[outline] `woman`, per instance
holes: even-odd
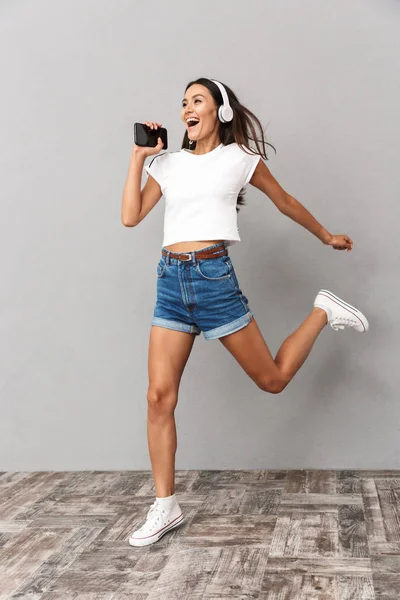
[[[243,186],[250,183],[265,193],[282,213],[305,227],[325,244],[337,250],[352,251],[353,241],[345,234],[332,235],[293,197],[286,192],[274,178],[261,158],[267,159],[264,148],[265,140],[259,120],[241,104],[231,89],[214,80],[200,78],[188,84],[182,104],[181,116],[186,128],[181,151],[159,154],[145,167],[144,158],[161,152],[163,145],[160,137],[155,148],[134,146],[122,202],[122,221],[125,226],[137,226],[164,194],[166,202],[163,247],[157,269],[157,299],[152,322],[149,346],[149,373],[147,435],[157,498],[148,511],[145,524],[130,535],[129,543],[134,546],[143,546],[154,543],[165,533],[182,523],[184,518],[174,492],[175,455],[177,444],[174,411],[177,403],[180,380],[196,336],[202,331],[206,339],[219,339],[260,389],[275,394],[284,390],[308,356],[318,335],[328,323],[334,329],[350,327],[361,333],[368,330],[368,321],[362,313],[327,290],[320,290],[316,296],[312,310],[303,323],[284,341],[275,358],[271,355],[237,279],[227,247],[240,241],[237,220],[238,205],[243,203]],[[144,189],[140,190],[143,167],[149,176]],[[251,117],[260,130],[262,142],[261,149]],[[152,130],[162,126],[160,122],[145,122]],[[257,152],[249,151],[249,140],[256,141]]]

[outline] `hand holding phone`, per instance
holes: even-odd
[[[151,156],[158,153],[163,149],[167,149],[168,146],[167,141],[167,130],[163,128],[161,123],[155,122],[146,122],[142,123],[134,123],[134,151],[145,157]]]

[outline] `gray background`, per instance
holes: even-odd
[[[176,469],[339,468],[400,468],[399,336],[399,110],[399,3],[392,1],[256,1],[248,3],[216,2],[60,2],[7,0],[0,4],[0,54],[2,81],[0,100],[1,155],[0,470],[150,469],[146,433],[147,351],[156,287],[156,267],[162,242],[164,198],[137,228],[125,228],[120,221],[121,200],[131,152],[133,122],[157,119],[168,129],[170,150],[178,150],[185,130],[179,114],[186,83],[200,76],[218,79],[232,87],[242,102],[259,117],[277,155],[270,148],[268,165],[277,180],[333,234],[346,233],[355,241],[351,253],[335,251],[278,211],[268,197],[249,184],[239,219],[241,242],[230,251],[240,283],[273,356],[283,341],[307,317],[318,289],[325,287],[365,312],[371,324],[368,334],[324,329],[309,357],[282,395],[261,392],[219,342],[197,338],[182,379],[176,415],[178,438]]]

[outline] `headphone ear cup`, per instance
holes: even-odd
[[[233,111],[231,107],[227,106],[221,105],[218,110],[218,116],[220,121],[223,122],[230,122],[233,118]]]
[[[222,114],[225,121],[226,122],[230,122],[233,118],[233,111],[231,107],[229,106],[223,106]]]

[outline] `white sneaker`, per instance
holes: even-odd
[[[324,309],[327,313],[329,325],[335,330],[342,329],[346,327],[352,327],[358,332],[366,332],[369,328],[369,324],[367,319],[364,314],[354,307],[344,301],[327,290],[321,289],[318,293],[314,301],[314,306]]]
[[[138,529],[131,534],[129,538],[129,544],[133,546],[146,546],[159,540],[165,533],[178,526],[184,519],[182,511],[176,500],[170,510],[163,508],[156,499],[147,513],[145,523]]]

